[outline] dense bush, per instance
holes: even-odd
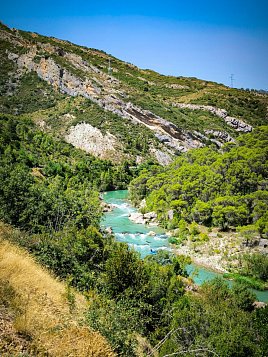
[[[241,266],[240,270],[244,275],[248,276],[251,276],[257,279],[263,280],[264,281],[268,281],[268,256],[259,253],[256,253],[252,254],[245,254],[240,258]]]
[[[169,332],[160,346],[160,357],[177,353],[187,356],[194,356],[198,355],[207,356],[214,355],[223,357],[236,356],[263,356],[267,350],[266,330],[262,329],[256,330],[258,324],[267,319],[268,310],[264,311],[261,318],[259,312],[252,312],[252,304],[254,297],[250,292],[241,285],[236,285],[231,289],[221,280],[215,280],[211,282],[204,284],[197,295],[185,296],[175,305]]]

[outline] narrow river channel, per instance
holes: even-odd
[[[102,222],[102,227],[111,227],[113,231],[117,241],[126,243],[140,253],[142,259],[148,254],[152,254],[161,249],[172,251],[172,250],[168,242],[168,238],[165,233],[165,230],[156,226],[149,226],[142,224],[137,224],[129,220],[129,213],[137,211],[127,199],[128,191],[126,190],[120,190],[116,191],[111,191],[103,193],[103,198],[106,203],[113,205],[114,209],[111,211],[105,213]],[[196,284],[200,285],[204,282],[223,275],[214,272],[202,267],[197,267],[192,264],[187,267],[187,271],[193,279]],[[268,291],[261,291],[253,290],[257,296],[258,300],[268,302]],[[233,282],[228,281],[230,285]]]

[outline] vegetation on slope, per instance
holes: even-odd
[[[153,157],[149,150],[150,144],[157,146],[158,141],[147,127],[133,123],[99,107],[87,99],[82,99],[77,108],[77,100],[63,101],[65,96],[40,79],[33,73],[18,73],[16,66],[8,57],[7,50],[12,53],[20,54],[35,48],[37,52],[35,58],[36,63],[43,59],[53,59],[63,69],[74,75],[82,81],[87,78],[100,90],[100,98],[104,99],[106,94],[113,94],[123,102],[130,102],[150,111],[175,124],[181,129],[192,131],[197,130],[204,134],[206,130],[225,131],[235,138],[237,134],[235,129],[227,125],[225,121],[205,110],[194,110],[176,107],[178,103],[210,105],[219,108],[226,109],[229,115],[245,121],[254,126],[265,125],[267,115],[268,95],[244,90],[233,89],[217,83],[199,80],[195,78],[164,76],[150,70],[142,70],[132,64],[126,63],[101,51],[80,46],[61,40],[23,31],[11,30],[2,25],[0,30],[8,32],[12,37],[12,41],[1,39],[1,71],[0,75],[2,85],[1,111],[12,114],[17,113],[32,113],[37,118],[41,108],[45,109],[42,114],[42,119],[47,123],[46,130],[52,129],[54,133],[64,135],[70,126],[84,121],[104,131],[109,131],[119,139],[123,144],[125,151],[122,156],[129,154],[132,159],[140,155],[146,158]],[[79,56],[81,62],[95,70],[87,71],[71,62],[69,54]],[[75,117],[73,121],[62,119],[58,109],[60,105],[65,112],[71,114]],[[112,76],[108,75],[109,58],[111,60]],[[205,141],[206,145],[212,143]]]
[[[1,155],[0,160],[0,193],[1,197],[0,210],[0,217],[8,223],[35,232],[55,230],[60,230],[66,225],[73,225],[79,228],[98,225],[101,215],[101,210],[96,189],[103,190],[125,187],[132,175],[127,164],[115,167],[108,161],[102,161],[75,149],[69,144],[54,139],[49,135],[37,130],[33,125],[31,121],[20,118],[2,115],[0,123],[0,131],[1,135],[0,148]]]
[[[58,281],[36,263],[29,254],[3,239],[20,233],[2,224],[0,228],[0,334],[1,338],[0,347],[1,355],[6,356],[23,354],[29,356],[87,356],[92,355],[102,357],[115,356],[105,339],[97,333],[91,330],[85,325],[84,316],[87,306],[85,298],[63,283]]]
[[[255,311],[252,304],[255,298],[242,284],[235,284],[231,290],[221,281],[212,282],[201,288],[198,292],[186,293],[185,285],[189,284],[185,270],[186,258],[162,252],[143,260],[125,245],[115,242],[113,237],[101,231],[99,225],[101,214],[98,190],[124,188],[134,174],[127,163],[116,166],[107,161],[98,160],[37,129],[28,118],[45,121],[55,133],[61,134],[61,124],[72,125],[69,115],[68,123],[64,123],[64,114],[72,114],[71,120],[89,122],[103,130],[114,130],[127,144],[125,154],[147,152],[152,139],[146,127],[138,134],[140,128],[98,108],[88,100],[81,98],[68,98],[53,90],[31,73],[17,80],[14,87],[8,85],[3,90],[2,109],[9,113],[24,113],[24,117],[0,116],[0,219],[20,229],[5,234],[5,239],[27,249],[36,259],[62,279],[68,280],[67,298],[69,306],[58,310],[68,322],[63,328],[55,313],[57,328],[50,330],[47,349],[60,348],[64,354],[80,344],[68,344],[75,337],[88,336],[89,331],[69,322],[75,312],[76,299],[70,285],[84,292],[89,302],[86,318],[87,324],[107,338],[112,347],[119,355],[128,356],[183,354],[187,356],[201,355],[238,356],[263,356],[268,354],[267,338],[267,308]],[[256,221],[262,234],[266,234],[265,218],[263,210],[266,206],[264,191],[254,184],[257,174],[257,182],[260,187],[266,187],[263,172],[266,166],[263,156],[267,151],[267,145],[256,144],[259,151],[248,152],[248,141],[254,146],[258,139],[254,135],[245,137],[246,145],[241,138],[237,147],[227,146],[222,156],[209,149],[188,153],[166,170],[156,167],[146,171],[134,183],[137,187],[135,199],[140,200],[149,192],[153,209],[155,204],[153,192],[163,185],[162,179],[171,184],[172,195],[178,195],[182,185],[185,191],[183,198],[175,199],[173,226],[190,211],[189,220],[194,219],[192,208],[196,204],[194,195],[201,195],[202,184],[211,182],[207,192],[207,202],[202,195],[203,203],[214,202],[213,190],[220,194],[226,190],[229,197],[227,207],[231,213],[242,203],[238,219],[245,219],[245,208],[261,214]],[[220,122],[213,124],[214,118],[209,114],[202,118],[200,113],[188,113],[172,106],[174,97],[185,103],[201,99],[208,92],[218,97],[218,90],[224,91],[218,104],[222,106],[229,96],[241,95],[242,101],[229,107],[230,114],[252,116],[252,105],[245,106],[245,114],[237,111],[246,99],[251,103],[256,100],[256,115],[252,118],[257,125],[262,122],[266,97],[229,89],[223,86],[194,79],[167,77],[148,71],[143,71],[131,65],[112,58],[113,73],[128,96],[124,100],[132,100],[147,109],[151,109],[165,118],[180,124],[182,128],[196,129],[196,123],[207,122],[201,128],[223,128]],[[103,52],[74,45],[68,42],[20,31],[4,30],[15,36],[13,44],[3,42],[4,69],[1,73],[6,84],[16,71],[7,58],[6,46],[12,46],[11,52],[22,53],[26,50],[14,44],[22,39],[26,48],[36,44],[38,52],[36,60],[50,55],[40,44],[53,44],[59,52],[66,51],[80,55],[87,62],[106,72],[109,56]],[[38,341],[34,348],[42,345],[39,333],[47,323],[51,328],[51,320],[42,325],[32,312],[36,310],[27,291],[29,272],[34,271],[28,264],[18,277],[18,268],[10,271],[11,285],[3,280],[4,291],[0,297],[9,314],[11,307],[8,302],[14,302],[15,314],[17,297],[12,289],[17,287],[23,295],[19,301],[20,305],[32,307],[24,315],[19,313],[20,328]],[[243,179],[248,173],[247,169],[237,185],[232,180],[233,171],[224,170],[226,162],[235,171],[230,152],[236,154],[235,159],[241,159],[243,164],[253,155],[249,163],[254,169],[245,185]],[[174,170],[175,179],[180,166],[185,168],[190,185],[183,181],[174,190],[173,181],[169,182],[169,170]],[[166,224],[167,204],[174,201],[167,191],[158,202],[163,211],[158,210],[159,218]],[[84,76],[64,60],[57,58],[57,63],[65,66],[76,75]],[[7,264],[5,249],[13,250],[7,243],[2,243],[1,262]],[[36,89],[36,102],[29,100],[27,86],[33,95]],[[230,182],[224,186],[221,176],[225,172]],[[39,285],[48,281],[41,274],[38,279]],[[229,214],[225,229],[234,223]],[[223,201],[216,201],[217,205],[225,212]],[[222,185],[215,186],[212,180],[216,177]],[[154,179],[154,187],[147,187],[147,182]],[[50,296],[51,290],[46,284],[43,288]],[[210,172],[208,167],[217,168],[217,173]],[[59,289],[49,280],[54,292]],[[206,167],[205,173],[200,176],[201,167]],[[196,178],[190,173],[193,166]],[[264,129],[259,129],[259,133],[265,135]],[[253,206],[248,208],[247,202],[251,202]],[[233,199],[235,203],[229,204],[229,199]],[[43,309],[39,319],[43,319]],[[182,173],[177,177],[184,178]]]
[[[165,76],[150,70],[142,70],[131,64],[122,61],[105,52],[76,45],[66,41],[62,41],[37,34],[33,34],[28,32],[20,31],[20,35],[22,36],[33,44],[44,43],[49,43],[71,53],[77,54],[89,63],[108,73],[108,60],[111,59],[112,73],[115,78],[120,80],[123,89],[130,95],[131,101],[162,116],[163,117],[172,121],[172,117],[176,118],[177,109],[172,106],[172,101],[185,103],[202,104],[210,105],[226,109],[230,114],[239,118],[243,118],[251,124],[259,125],[265,123],[267,100],[267,96],[258,94],[253,91],[233,89],[217,83],[191,78],[169,76]],[[206,115],[208,130],[213,124],[214,118],[209,119],[209,115]],[[185,126],[189,128],[198,129],[193,121],[192,124]],[[188,118],[190,119],[196,115],[192,112]],[[182,128],[186,124],[181,122]],[[187,115],[185,119],[187,123]]]
[[[52,163],[55,157],[66,164],[75,165],[84,154],[60,142],[45,141],[42,151],[37,144],[34,151],[26,151],[37,134],[31,127],[30,123],[12,118],[4,118],[2,122],[1,148],[3,164],[7,159],[12,164],[4,166],[7,174],[12,178],[1,185],[1,210],[8,201],[14,203],[9,207],[10,212],[6,209],[4,219],[16,209],[16,215],[12,214],[12,224],[30,232],[15,231],[4,237],[10,241],[26,248],[44,265],[48,267],[58,276],[85,293],[90,303],[86,316],[87,324],[106,337],[116,352],[124,356],[129,356],[154,354],[157,349],[160,356],[177,351],[182,351],[191,356],[198,347],[205,355],[211,350],[221,356],[228,356],[236,351],[239,343],[238,356],[242,356],[247,352],[249,356],[260,356],[268,350],[264,338],[266,331],[264,326],[256,332],[258,326],[264,324],[267,311],[259,313],[252,310],[253,295],[240,285],[231,290],[224,286],[217,287],[217,292],[224,290],[217,305],[201,291],[198,295],[185,294],[184,269],[185,261],[183,257],[175,257],[163,252],[143,260],[126,246],[115,242],[112,237],[105,235],[99,231],[98,218],[98,206],[94,206],[86,221],[80,218],[84,216],[77,207],[77,199],[69,200],[68,211],[73,212],[68,221],[60,225],[50,225],[42,218],[45,211],[38,208],[42,197],[49,197],[50,207],[56,207],[55,211],[51,210],[51,222],[57,222],[59,209],[70,195],[68,189],[60,190],[65,181],[51,194],[42,182],[56,177],[47,170],[41,171],[25,165],[37,158],[44,164]],[[73,182],[78,183],[88,175],[91,183],[97,178],[97,174],[90,176],[90,170],[83,176],[79,170],[68,170],[69,189]],[[15,164],[22,160],[25,174],[27,168],[34,180],[25,190],[18,190],[29,178],[19,175],[20,169],[13,163],[16,156]],[[39,194],[36,198],[30,195],[29,187],[38,187]],[[86,192],[91,204],[97,199],[94,191]],[[79,333],[72,327],[64,338],[70,338]],[[32,207],[38,207],[34,214],[19,214],[27,211]],[[184,334],[179,340],[177,334],[172,332],[184,329]],[[7,196],[3,195],[10,182],[15,189],[10,189]],[[62,145],[69,150],[66,157],[62,156]],[[72,309],[74,300],[69,292],[69,304]],[[22,277],[28,277],[30,269],[26,268],[27,274],[22,270]],[[94,160],[86,168],[96,169]],[[50,138],[42,133],[37,133],[42,138]],[[66,179],[67,175],[61,175],[58,169],[57,175]],[[224,314],[228,317],[228,322],[221,319]],[[39,331],[35,326],[35,319],[32,324],[32,329]],[[215,283],[211,283],[207,289],[212,290]],[[203,326],[215,326],[209,330]],[[221,333],[215,328],[221,325]],[[76,189],[82,190],[84,186],[77,186]],[[228,343],[231,334],[233,343]],[[62,204],[58,205],[59,196]],[[65,347],[59,343],[64,352]],[[22,278],[22,284],[27,285]],[[225,312],[219,315],[218,311]]]
[[[170,332],[160,345],[160,356],[167,356],[173,354],[181,354],[189,357],[198,356],[218,356],[222,357],[237,356],[263,356],[267,354],[267,341],[265,335],[267,335],[267,321],[268,311],[267,307],[250,313],[252,297],[248,292],[243,285],[236,285],[231,289],[228,288],[226,283],[221,279],[217,279],[213,281],[205,284],[200,289],[199,294],[186,297],[179,302],[174,309]]]
[[[12,117],[1,116],[1,185],[0,193],[1,197],[0,214],[2,220],[28,232],[10,235],[9,240],[26,248],[37,257],[40,262],[51,269],[58,276],[68,280],[70,284],[92,296],[93,307],[88,316],[89,323],[95,328],[102,330],[116,350],[126,355],[133,356],[137,342],[132,329],[136,325],[135,331],[145,335],[155,330],[167,305],[163,301],[171,301],[183,293],[183,285],[176,273],[183,272],[183,264],[174,258],[167,267],[163,268],[156,264],[143,262],[135,252],[129,251],[126,245],[115,243],[112,237],[104,237],[99,230],[99,223],[101,212],[96,187],[107,183],[106,174],[117,182],[124,177],[129,181],[128,170],[113,167],[111,163],[100,161],[89,156],[65,143],[53,139],[48,135],[36,130],[30,121]],[[130,311],[135,311],[132,324],[125,328],[127,333],[122,334],[120,324],[111,334],[111,326],[107,330],[100,325],[104,315],[95,318],[96,311],[101,312],[97,307],[99,302],[105,305],[115,304],[120,301],[132,307]],[[111,317],[112,323],[116,320],[116,315]],[[172,291],[172,297],[168,297]]]
[[[19,231],[14,231],[4,236],[9,240],[25,246],[44,264],[52,269],[59,275],[68,277],[68,281],[84,291],[89,302],[86,318],[87,324],[106,337],[118,354],[124,356],[137,356],[158,355],[163,357],[170,353],[180,352],[188,356],[194,356],[197,350],[204,355],[216,354],[220,356],[263,356],[267,351],[267,328],[265,324],[268,314],[268,307],[261,311],[253,310],[254,295],[241,284],[235,284],[232,289],[228,288],[223,281],[216,281],[207,284],[196,293],[185,294],[185,280],[180,276],[185,274],[183,267],[186,261],[182,257],[178,259],[163,251],[142,261],[137,254],[129,250],[126,245],[115,242],[110,238],[88,236],[84,231],[77,232],[73,239],[66,244],[67,233],[62,232],[61,244],[57,245],[54,234],[50,236],[50,248],[44,246],[44,236],[30,236]],[[69,309],[74,309],[76,302],[71,291],[67,290]],[[72,328],[66,339],[73,336],[74,330]],[[65,351],[64,343],[61,348]],[[52,250],[53,245],[56,249]]]
[[[146,198],[146,206],[141,209],[145,211],[155,211],[161,224],[168,229],[174,229],[176,237],[171,239],[171,243],[182,244],[190,237],[192,242],[200,242],[204,244],[209,239],[208,235],[198,231],[197,223],[209,227],[219,227],[222,231],[237,230],[242,235],[247,246],[254,245],[261,238],[268,238],[268,201],[267,180],[268,168],[267,163],[268,153],[267,149],[268,127],[259,127],[249,134],[238,137],[237,144],[227,144],[220,154],[208,148],[193,150],[179,157],[170,166],[163,168],[156,166],[148,170],[142,171],[139,177],[135,178],[130,185],[130,196],[133,202],[137,205]],[[267,256],[257,253],[253,256],[246,254],[240,257],[233,268],[244,276],[250,276],[255,279],[254,286],[263,286],[260,281],[267,282]]]
[[[189,223],[193,221],[207,225],[218,226],[223,230],[235,227],[255,224],[261,234],[267,236],[267,212],[268,198],[267,185],[268,127],[260,127],[251,134],[240,136],[237,144],[227,144],[223,149],[223,153],[218,153],[208,148],[204,148],[190,151],[177,159],[169,166],[165,168],[155,167],[150,170],[144,170],[139,177],[132,181],[130,187],[131,198],[136,204],[146,197],[146,205],[145,210],[157,212],[159,219],[165,227],[173,228],[178,226],[180,220],[185,218]],[[168,210],[172,210],[173,219],[169,221]]]
[[[132,356],[153,353],[158,349],[161,356],[179,349],[185,349],[190,356],[195,340],[190,344],[185,340],[174,344],[173,325],[179,324],[180,328],[187,322],[189,331],[196,325],[195,316],[201,307],[195,303],[196,297],[185,293],[184,267],[187,261],[182,257],[175,257],[166,252],[141,260],[138,255],[124,244],[116,243],[112,237],[99,231],[99,206],[94,185],[101,177],[106,164],[90,157],[64,143],[54,140],[48,135],[37,131],[30,122],[17,118],[3,116],[1,123],[1,218],[27,232],[17,230],[5,235],[5,239],[24,247],[36,257],[38,261],[50,269],[58,276],[85,293],[90,303],[86,316],[87,324],[105,336],[115,351],[124,356]],[[226,308],[226,313],[233,315],[233,325],[237,324],[236,318],[240,313],[244,316],[234,333],[234,342],[233,346],[224,345],[228,352],[233,351],[235,344],[240,341],[242,354],[247,347],[252,356],[259,356],[267,348],[263,340],[263,330],[257,336],[254,332],[255,323],[261,324],[264,318],[251,310],[254,297],[241,287],[237,292],[227,290],[233,306],[237,306],[234,311],[230,304]],[[201,348],[204,354],[209,349],[221,354],[220,348],[215,341],[218,331],[209,330],[202,338]],[[211,324],[210,315],[214,322],[215,312],[208,302],[208,314],[198,323],[201,331],[203,325]],[[70,327],[64,338],[80,335],[76,328]],[[22,271],[21,282],[26,286],[25,280],[29,275],[30,267]],[[184,305],[193,307],[193,316],[184,314]],[[40,323],[34,319],[29,327],[31,335],[33,330],[41,331],[34,325]],[[69,308],[73,308],[74,300],[69,289]],[[252,319],[252,329],[244,330]],[[65,346],[57,342],[54,346],[60,346],[65,351]],[[231,333],[226,325],[225,335]],[[261,342],[261,346],[256,349],[257,340]],[[60,337],[55,338],[58,342],[62,337],[60,329]],[[3,297],[1,302],[8,300]]]

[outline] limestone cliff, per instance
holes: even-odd
[[[65,41],[7,28],[1,24],[0,29],[0,38],[2,49],[2,61],[5,66],[13,66],[13,72],[8,72],[5,84],[4,101],[15,95],[27,73],[34,73],[45,82],[57,93],[63,93],[68,96],[89,100],[101,109],[103,119],[98,121],[98,126],[94,128],[94,120],[86,123],[84,114],[81,121],[77,119],[73,126],[71,120],[63,122],[67,114],[73,115],[77,108],[66,109],[62,116],[55,116],[54,127],[56,119],[62,127],[58,132],[74,145],[102,158],[111,158],[115,160],[129,156],[127,147],[135,145],[135,161],[141,162],[145,154],[154,158],[162,164],[170,163],[172,155],[212,143],[218,147],[227,142],[233,142],[238,132],[249,132],[253,130],[253,121],[258,125],[267,120],[268,96],[253,93],[250,97],[246,93],[224,87],[213,83],[180,77],[166,77],[148,70],[141,70],[133,65],[120,61],[101,51],[74,45]],[[121,119],[129,135],[137,131],[134,126],[141,125],[156,138],[147,143],[147,151],[137,152],[143,145],[142,138],[138,144],[131,137],[131,142],[119,131],[113,130],[113,120],[109,113]],[[48,111],[37,116],[36,123],[42,123],[44,131],[51,127],[50,118],[52,113]],[[206,96],[222,104],[218,106],[206,104],[196,104],[197,101],[205,102]],[[112,73],[107,70],[107,64],[112,59]],[[242,109],[235,103],[242,102],[246,104]],[[246,112],[247,118],[241,117],[240,112]],[[256,107],[260,114],[256,115]],[[82,113],[86,109],[79,109]],[[222,108],[228,107],[228,111]],[[249,109],[245,110],[247,104]]]

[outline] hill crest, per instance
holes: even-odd
[[[109,158],[114,161],[133,160],[138,163],[152,157],[162,164],[171,162],[173,155],[207,145],[215,145],[220,148],[225,142],[233,142],[239,132],[251,132],[254,127],[267,122],[268,95],[234,89],[215,83],[189,78],[164,76],[150,70],[142,70],[135,66],[121,61],[101,51],[71,44],[70,42],[9,28],[2,24],[0,28],[1,50],[1,60],[4,68],[1,73],[2,95],[0,111],[15,114],[27,114],[42,128],[62,137],[72,144],[102,158]],[[16,99],[24,87],[24,91],[37,93],[35,107],[25,103],[28,99],[20,97],[16,106]],[[80,130],[83,123],[86,130]],[[15,102],[11,104],[13,98]]]

